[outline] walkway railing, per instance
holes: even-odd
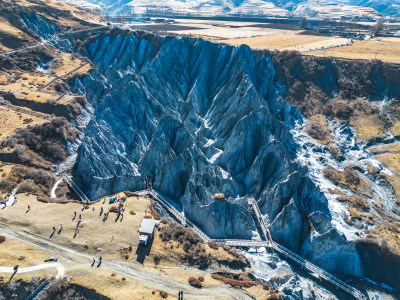
[[[71,175],[64,173],[60,175],[75,192],[82,201],[86,203],[90,203],[90,200],[86,195],[73,180]]]
[[[249,198],[248,201],[256,214],[260,226],[265,236],[266,241],[231,239],[210,239],[207,235],[191,222],[180,212],[175,208],[171,204],[155,191],[151,189],[152,190],[144,190],[137,193],[139,194],[146,195],[150,195],[182,224],[192,227],[195,232],[199,234],[202,239],[206,242],[215,242],[224,245],[235,247],[264,247],[272,249],[290,259],[304,269],[309,271],[310,274],[315,277],[326,281],[357,299],[368,300],[368,298],[360,292],[321,268],[276,242],[272,240],[271,236],[264,221],[261,216],[261,212],[254,198]]]

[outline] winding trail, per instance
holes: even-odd
[[[57,180],[57,181],[54,185],[51,191],[51,198],[55,198],[57,197],[55,191],[56,193],[56,190],[58,186],[61,182],[63,180],[62,176],[61,178]]]
[[[18,273],[26,273],[48,268],[56,268],[58,273],[57,272],[56,278],[60,278],[64,276],[65,274],[65,270],[64,266],[60,263],[56,262],[51,262],[53,263],[46,263],[30,267],[18,268],[17,274]],[[14,273],[14,267],[0,267],[0,273]]]

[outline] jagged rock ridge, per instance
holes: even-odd
[[[145,176],[152,176],[155,189],[175,202],[187,216],[212,237],[251,238],[255,233],[255,224],[246,205],[245,196],[252,196],[257,199],[265,217],[271,225],[273,237],[296,251],[302,252],[324,264],[322,257],[328,253],[333,259],[326,265],[328,269],[355,275],[360,274],[359,259],[353,246],[330,225],[331,217],[325,197],[307,176],[307,170],[293,162],[297,146],[290,132],[295,120],[301,119],[300,111],[281,99],[281,88],[273,83],[274,69],[269,56],[257,57],[246,45],[238,48],[185,38],[164,38],[136,33],[115,35],[105,35],[87,44],[87,55],[93,61],[97,71],[76,84],[96,109],[79,149],[74,174],[92,199],[123,190],[145,189]],[[223,192],[230,201],[224,202],[213,201],[214,192]],[[313,252],[315,242],[319,247],[329,245],[327,252],[320,249]],[[350,262],[353,266],[350,271],[344,266]],[[339,258],[335,253],[341,248],[343,253]],[[310,221],[316,230],[310,234]]]

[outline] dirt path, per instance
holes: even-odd
[[[62,264],[55,262],[51,263],[46,263],[30,267],[18,268],[17,274],[18,273],[26,273],[48,268],[56,268],[58,273],[57,273],[56,277],[59,278],[64,276],[65,272],[64,266]],[[14,273],[14,267],[0,267],[0,273]]]
[[[204,287],[199,289],[189,286],[188,284],[146,269],[137,264],[114,260],[104,260],[101,265],[102,268],[107,269],[111,271],[133,279],[146,285],[154,289],[158,289],[163,290],[171,294],[178,294],[179,289],[184,291],[185,295],[193,297],[197,299],[208,299],[213,295],[217,295],[231,299],[255,299],[249,293],[241,289],[223,285],[215,287]],[[93,256],[75,250],[66,246],[58,244],[43,236],[32,233],[28,231],[9,226],[0,221],[0,230],[3,235],[20,240],[53,253],[57,257],[67,261],[66,267],[71,266],[75,266],[78,264],[89,264]],[[207,272],[196,270],[196,272],[201,272],[207,275]]]

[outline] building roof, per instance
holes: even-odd
[[[141,225],[139,229],[139,232],[142,233],[152,234],[155,227],[158,222],[156,221],[158,220],[150,219],[143,219]]]
[[[139,242],[147,242],[148,240],[148,236],[146,235],[140,235],[139,240]]]

